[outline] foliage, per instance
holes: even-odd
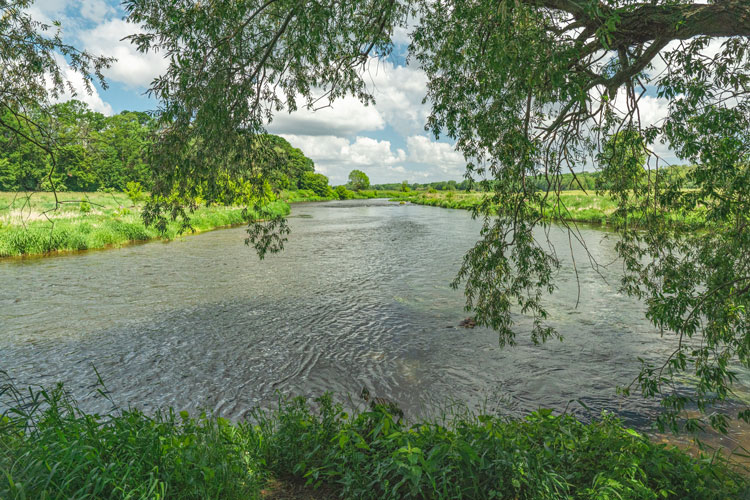
[[[178,415],[170,410],[149,416],[136,409],[102,415],[85,413],[79,409],[75,400],[60,386],[47,390],[41,389],[22,394],[11,384],[5,383],[0,388],[0,395],[5,405],[11,405],[0,418],[0,497],[7,499],[92,499],[99,498],[122,499],[204,499],[208,498],[241,499],[257,496],[260,482],[255,472],[256,465],[249,460],[246,451],[248,447],[242,427],[233,427],[227,420],[202,415],[195,419],[182,412]]]
[[[313,191],[317,195],[323,197],[331,197],[333,192],[328,183],[328,178],[324,175],[311,172],[304,172],[298,182],[300,189],[305,189]]]
[[[33,129],[22,121],[18,127],[23,136],[0,130],[0,191],[56,190],[73,191],[91,191],[110,188],[124,190],[128,182],[138,182],[148,187],[150,180],[150,173],[145,159],[155,123],[146,113],[125,111],[110,118],[92,111],[84,104],[78,101],[70,101],[50,106],[44,113],[39,107],[30,108],[26,116],[55,138],[54,170],[49,154],[24,137],[33,134]],[[6,111],[4,116],[10,120],[11,113]]]
[[[370,186],[370,182],[369,178],[365,173],[360,170],[355,170],[350,171],[348,178],[349,184],[353,190],[358,191],[369,188]]]
[[[57,144],[63,137],[59,137],[58,130],[50,129],[49,122],[55,118],[50,115],[51,100],[57,100],[66,92],[76,97],[75,87],[71,82],[71,78],[81,79],[86,92],[92,92],[94,80],[106,88],[102,73],[115,59],[95,56],[63,42],[60,23],[49,25],[33,20],[28,10],[34,0],[3,0],[0,5],[0,101],[0,151],[18,147],[25,151],[14,182],[21,182],[19,189],[29,189],[30,175],[37,179],[45,177],[54,189],[56,176],[61,174],[57,170],[58,154],[64,162],[81,151],[75,146]],[[9,173],[0,171],[0,189],[7,189]],[[42,165],[43,170],[39,173],[32,170]],[[26,146],[19,146],[17,142],[23,142]]]
[[[335,193],[338,198],[338,199],[342,200],[351,199],[353,195],[354,194],[350,191],[344,186],[337,186],[334,190]]]
[[[401,183],[400,190],[403,192],[407,192],[411,191],[411,189],[407,181],[406,180]]]
[[[313,486],[325,485],[344,498],[380,499],[433,498],[437,499],[488,498],[521,500],[596,499],[713,499],[740,498],[749,492],[747,480],[731,470],[720,456],[696,460],[677,448],[652,443],[608,414],[587,425],[568,415],[554,416],[550,410],[540,410],[519,421],[462,412],[409,426],[388,414],[383,406],[350,415],[327,394],[315,400],[315,412],[303,398],[280,399],[278,411],[256,411],[250,422],[233,425],[223,419],[205,415],[194,418],[170,409],[149,416],[137,410],[115,410],[104,415],[84,413],[60,385],[52,390],[32,389],[23,394],[6,382],[0,389],[4,412],[0,420],[0,498],[167,498],[257,498],[265,477],[302,480]]]
[[[134,206],[140,203],[145,199],[146,195],[143,191],[143,186],[138,182],[131,181],[126,184],[125,192],[130,200]]]

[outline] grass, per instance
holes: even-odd
[[[301,398],[281,399],[276,411],[256,411],[250,421],[236,424],[204,414],[195,418],[168,410],[150,416],[132,408],[101,415],[84,413],[62,387],[19,392],[10,382],[0,386],[0,408],[7,408],[0,420],[0,499],[208,499],[294,498],[429,499],[491,498],[512,500],[605,499],[714,499],[745,498],[750,492],[746,478],[733,471],[721,457],[693,458],[677,448],[653,443],[608,414],[588,425],[571,417],[540,410],[519,421],[461,412],[438,420],[409,424],[395,420],[381,407],[350,415],[327,394],[311,402]]]
[[[576,190],[561,192],[558,204],[552,196],[543,211],[543,216],[548,220],[602,224],[609,224],[615,222],[617,203],[608,196]],[[463,192],[443,191],[438,193],[419,192],[401,193],[400,196],[394,197],[394,201],[407,201],[416,204],[455,209],[462,209],[469,210],[479,205],[486,194],[478,192]],[[668,214],[667,218],[669,222],[677,222],[694,227],[699,227],[706,223],[701,213]]]
[[[179,235],[180,223],[174,222],[169,224],[164,235],[153,227],[147,227],[143,224],[138,206],[134,206],[124,194],[89,193],[58,193],[63,204],[56,211],[53,193],[0,193],[0,257],[50,254],[54,252],[76,251],[121,246],[129,243],[161,238],[172,239]],[[191,216],[191,226],[197,232],[247,222],[240,207],[200,207]],[[290,211],[286,203],[277,201],[268,206],[273,213],[286,214]]]

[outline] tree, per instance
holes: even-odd
[[[172,60],[168,71],[156,81],[150,91],[163,102],[163,131],[154,159],[162,181],[156,185],[157,194],[178,185],[190,197],[189,179],[231,173],[236,156],[244,159],[276,110],[295,107],[298,95],[310,105],[351,94],[368,104],[372,99],[362,71],[370,59],[389,56],[393,31],[416,18],[409,53],[428,75],[426,99],[433,107],[426,126],[437,136],[448,135],[467,159],[467,178],[491,177],[493,191],[473,212],[484,221],[481,240],[468,252],[454,286],[464,284],[467,303],[478,323],[497,329],[501,344],[514,343],[513,310],[533,317],[532,339],[539,343],[557,334],[548,323],[543,297],[555,290],[556,254],[540,237],[547,222],[538,207],[549,204],[564,213],[564,204],[555,203],[564,173],[575,175],[574,167],[597,161],[615,136],[616,150],[645,150],[644,177],[634,185],[614,183],[611,193],[618,202],[618,251],[625,265],[622,290],[645,301],[647,316],[676,347],[663,366],[644,365],[633,386],[647,396],[663,395],[661,424],[677,426],[677,414],[691,402],[703,409],[726,398],[733,379],[732,362],[750,366],[750,268],[750,105],[750,4],[744,0],[702,2],[683,0],[383,0],[302,3],[297,0],[187,2],[126,0],[130,20],[141,25],[143,32],[131,37],[141,50],[160,50]],[[695,190],[681,190],[681,183],[661,173],[664,163],[653,147],[661,141],[694,169],[688,176]],[[655,123],[642,123],[640,111],[646,91],[669,100],[667,117]],[[251,234],[251,240],[261,252],[282,249],[282,221]],[[704,213],[707,230],[696,232],[668,217],[697,207]],[[698,380],[691,392],[684,391],[679,380],[687,370]],[[727,420],[713,413],[711,424],[724,429]],[[616,153],[603,169],[617,172]],[[529,180],[541,177],[549,179],[542,189]],[[744,409],[738,416],[750,421],[750,411]],[[572,225],[571,236],[582,237]],[[199,155],[191,149],[200,142]]]
[[[370,186],[370,182],[368,176],[364,172],[354,169],[356,170],[351,171],[348,177],[349,183],[352,189],[356,191],[360,191],[366,189]]]
[[[331,196],[333,192],[328,183],[328,178],[324,175],[311,172],[304,172],[299,181],[299,185],[300,189],[305,189],[313,191],[317,195],[323,197],[327,197]]]
[[[53,26],[34,21],[28,11],[34,0],[1,0],[0,5],[0,94],[0,128],[6,141],[12,142],[22,140],[47,156],[48,162],[46,183],[54,190],[59,148],[58,139],[47,126],[49,122],[50,100],[59,98],[64,92],[73,93],[74,88],[66,75],[64,64],[81,77],[86,91],[91,93],[93,81],[98,81],[102,87],[107,88],[101,71],[108,67],[114,59],[94,55],[63,42],[59,22]],[[17,188],[34,189],[39,188],[23,181]],[[78,154],[69,149],[61,154],[68,156]]]
[[[411,190],[407,180],[403,180],[400,187],[400,191],[405,192],[410,192]]]

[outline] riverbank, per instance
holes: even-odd
[[[609,415],[586,425],[569,416],[541,410],[516,420],[460,412],[437,420],[409,424],[394,418],[380,407],[349,414],[327,394],[312,402],[301,399],[280,399],[278,411],[255,411],[248,422],[236,423],[204,415],[196,417],[169,409],[150,416],[134,409],[102,415],[85,414],[61,387],[45,391],[18,392],[10,383],[0,387],[3,403],[11,408],[0,421],[0,498],[211,498],[234,499],[263,498],[350,498],[367,499],[442,498],[550,499],[712,499],[745,498],[750,492],[750,483],[720,456],[694,458],[674,447],[654,443]]]
[[[53,193],[0,193],[0,257],[15,257],[118,247],[132,243],[158,239],[170,240],[180,236],[180,223],[170,221],[165,232],[161,234],[155,227],[146,227],[142,220],[139,206],[135,206],[127,196],[121,193],[74,193],[66,192],[57,194],[62,204],[55,210],[55,202]],[[191,216],[190,222],[195,233],[240,224],[246,222],[242,208],[236,207],[211,206],[198,208]],[[290,210],[286,202],[276,201],[269,205],[270,212],[285,216]]]
[[[607,225],[615,222],[616,202],[606,195],[598,194],[593,191],[570,190],[559,192],[559,202],[552,196],[542,211],[542,215],[545,220]],[[470,210],[478,206],[488,194],[479,192],[451,191],[431,192],[417,192],[401,193],[392,199],[396,201],[406,201],[415,204],[446,208]],[[669,221],[696,227],[702,226],[705,221],[700,213],[689,213],[687,214],[668,214]]]

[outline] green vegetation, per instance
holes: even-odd
[[[0,257],[42,254],[63,251],[74,251],[119,246],[133,242],[162,238],[173,239],[186,230],[200,232],[220,227],[246,223],[249,219],[268,216],[245,213],[244,209],[236,207],[208,206],[198,208],[190,215],[191,228],[185,228],[179,221],[171,221],[162,233],[154,227],[144,225],[139,208],[131,203],[132,195],[99,193],[57,193],[62,207],[55,210],[56,202],[53,193],[0,193]],[[285,215],[289,213],[289,206],[280,200],[267,204],[267,210],[273,215]]]
[[[365,173],[360,170],[356,170],[351,171],[348,177],[348,184],[351,189],[355,191],[360,191],[366,189],[370,186],[370,182],[369,178]]]
[[[74,100],[53,105],[45,112],[34,106],[23,116],[37,124],[19,119],[16,130],[0,129],[0,192],[48,191],[105,192],[128,192],[137,196],[136,202],[145,201],[147,197],[143,191],[150,191],[153,186],[153,173],[148,163],[148,151],[153,145],[156,121],[146,113],[125,111],[110,117],[91,110],[86,104]],[[321,174],[314,174],[314,162],[280,136],[265,134],[261,138],[264,142],[260,161],[269,167],[268,182],[273,189],[311,189],[323,194],[327,193],[328,179]],[[37,125],[42,127],[55,137],[55,150],[53,155],[30,140]],[[12,122],[15,115],[6,109],[0,117],[0,122]],[[222,186],[229,188],[232,183],[222,178]]]
[[[284,483],[305,483],[311,488],[323,487],[332,497],[376,499],[432,498],[437,499],[490,498],[514,500],[605,499],[702,500],[740,498],[750,492],[748,480],[734,471],[720,455],[695,459],[676,448],[651,442],[609,415],[586,425],[567,415],[556,416],[544,409],[519,420],[459,413],[445,418],[408,425],[395,420],[381,407],[350,415],[327,394],[314,402],[315,412],[303,398],[281,399],[277,411],[256,411],[249,422],[236,424],[203,414],[196,418],[169,410],[150,416],[133,409],[101,415],[84,413],[62,387],[21,393],[7,383],[0,390],[7,411],[0,419],[0,497],[4,499],[147,499],[258,499],[269,478]]]

